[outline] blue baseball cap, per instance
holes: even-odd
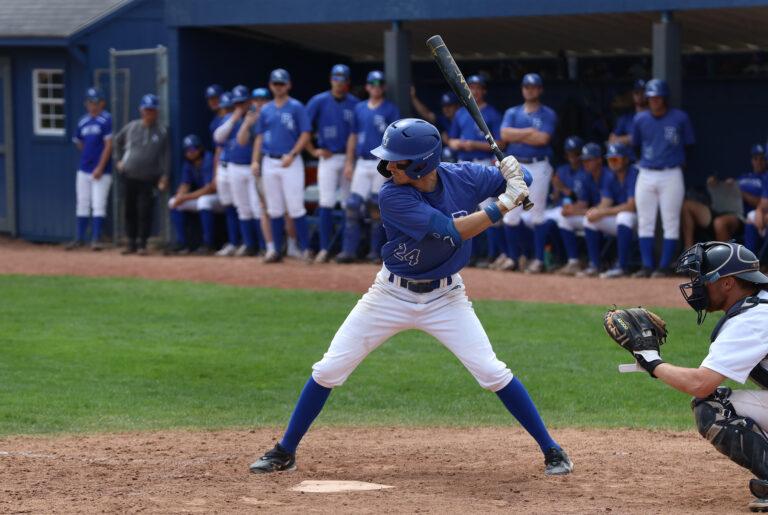
[[[484,85],[486,85],[486,80],[480,75],[472,75],[466,80],[467,84],[471,84],[476,83]]]
[[[591,142],[586,144],[582,147],[582,151],[580,157],[582,160],[585,159],[598,158],[602,157],[602,153],[600,145],[593,142]]]
[[[639,78],[641,79],[637,79],[634,81],[632,89],[635,90],[643,90],[645,89],[646,83],[645,79]]]
[[[270,99],[271,95],[268,89],[266,88],[261,87],[259,88],[254,88],[251,94],[251,99]]]
[[[604,157],[608,158],[625,157],[631,157],[631,152],[630,148],[622,143],[617,142],[609,144],[606,150]]]
[[[190,134],[185,136],[182,143],[182,147],[185,153],[186,152],[192,149],[197,149],[203,146],[198,136],[194,134]]]
[[[232,103],[239,103],[247,101],[250,97],[251,93],[249,88],[243,85],[236,85],[232,90]]]
[[[348,66],[343,64],[335,64],[332,68],[330,75],[335,78],[335,76],[341,77],[342,75],[348,81],[350,74],[350,70]]]
[[[158,109],[159,103],[157,96],[153,94],[146,94],[141,98],[141,102],[139,108],[142,109]]]
[[[210,98],[217,97],[221,95],[223,91],[223,89],[220,85],[216,84],[212,84],[206,88],[205,93],[205,98]]]
[[[578,136],[575,135],[567,137],[564,144],[564,151],[575,150],[579,150],[583,147],[584,143],[582,138]]]
[[[443,105],[457,104],[459,103],[458,99],[454,93],[450,92],[447,92],[442,95],[441,100],[441,105],[445,106]]]
[[[270,73],[270,77],[269,82],[274,83],[287,83],[291,82],[290,75],[285,69],[279,68],[274,70]]]
[[[536,73],[528,73],[523,77],[522,81],[522,85],[532,85],[543,86],[543,82],[541,76]]]
[[[85,97],[86,101],[91,102],[96,102],[104,99],[105,97],[103,92],[101,88],[93,87],[88,87],[85,93]]]
[[[378,70],[373,70],[367,74],[366,81],[367,84],[371,84],[375,85],[380,84],[385,84],[386,82],[385,76],[383,72]]]
[[[234,103],[233,104],[232,96],[231,92],[223,92],[220,96],[219,108],[228,108],[233,107]]]
[[[766,149],[765,145],[758,143],[751,146],[751,155],[761,154],[765,155],[766,153]]]

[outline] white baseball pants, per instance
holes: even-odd
[[[237,209],[239,220],[249,220],[262,218],[264,210],[260,199],[256,189],[256,181],[249,164],[244,164],[228,163],[229,181],[231,185],[234,203]]]
[[[637,213],[625,211],[626,212],[621,212],[614,216],[610,216],[604,217],[595,222],[590,222],[585,218],[583,225],[583,227],[615,236],[617,235],[619,225],[626,226],[633,230],[635,230],[637,226]]]
[[[681,209],[684,197],[685,189],[682,169],[677,167],[660,170],[651,170],[640,167],[637,179],[635,192],[636,208],[638,216],[638,236],[641,238],[654,237],[657,213],[660,208],[664,239],[678,239],[679,233]]]
[[[106,217],[106,210],[108,198],[112,181],[112,174],[104,174],[98,179],[94,179],[92,175],[79,169],[76,175],[76,217],[89,217],[91,214],[91,209],[94,217]]]
[[[364,199],[370,198],[371,194],[378,194],[381,187],[387,179],[377,171],[378,160],[367,160],[358,158],[355,167],[353,178],[351,182],[350,191],[358,195]]]
[[[733,405],[737,414],[741,416],[752,418],[764,431],[768,431],[768,390],[734,390],[729,400]]]
[[[234,200],[228,167],[228,163],[219,162],[216,172],[216,180],[217,194],[219,195],[219,199],[222,205],[226,206],[230,206],[234,204]]]
[[[221,212],[224,210],[222,205],[220,202],[217,194],[211,194],[209,195],[204,195],[195,199],[189,200],[184,202],[175,208],[180,211],[191,212],[198,212],[204,210],[208,210],[217,212]],[[168,207],[170,208],[174,198],[170,198],[168,202]]]
[[[337,190],[340,190],[340,196],[341,206],[344,206],[350,193],[350,181],[345,178],[344,173],[346,158],[346,154],[334,154],[328,158],[319,158],[317,174],[317,180],[319,196],[319,207],[334,208],[337,198]]]
[[[282,217],[287,211],[290,218],[299,218],[306,214],[304,203],[305,171],[302,156],[297,156],[288,167],[283,168],[281,159],[265,156],[262,161],[262,182],[269,216],[273,218]]]

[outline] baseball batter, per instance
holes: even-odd
[[[550,159],[554,152],[549,144],[557,122],[557,117],[554,111],[541,103],[543,84],[541,77],[534,72],[524,75],[521,86],[524,103],[509,109],[505,112],[501,127],[501,137],[507,144],[505,155],[513,155],[530,170],[534,178],[531,189],[531,200],[535,205],[529,212],[534,229],[534,242],[535,258],[526,269],[526,273],[540,273],[544,271],[544,253],[548,230],[545,215],[546,202],[553,170]],[[505,215],[504,221],[510,259],[517,259],[519,252],[518,244],[520,237],[521,210],[514,210]]]
[[[506,211],[519,205],[527,192],[523,171],[513,157],[506,158],[498,168],[468,163],[440,163],[441,147],[440,134],[434,126],[422,120],[403,119],[389,125],[380,146],[371,151],[381,160],[377,168],[388,179],[381,188],[379,203],[387,237],[383,250],[384,263],[371,288],[359,301],[335,335],[328,350],[320,361],[313,365],[313,372],[302,392],[283,439],[249,468],[254,474],[296,469],[295,452],[301,439],[321,410],[333,388],[342,384],[366,356],[391,336],[408,329],[420,329],[434,336],[456,355],[482,387],[495,392],[507,408],[536,440],[544,454],[547,474],[569,474],[573,466],[567,455],[550,436],[524,386],[495,355],[487,336],[468,299],[458,271],[468,263],[471,251],[468,240],[500,219]],[[492,196],[500,198],[482,211],[475,211],[479,201]]]
[[[632,144],[640,158],[638,165],[639,171],[635,195],[638,217],[638,235],[643,267],[635,273],[634,277],[666,277],[669,273],[669,267],[678,245],[681,209],[685,190],[682,168],[686,162],[695,142],[694,132],[688,115],[681,110],[668,107],[669,88],[663,79],[651,79],[646,85],[645,93],[650,109],[635,115],[632,132]],[[661,259],[656,268],[654,257],[654,236],[658,209],[660,210],[663,229],[663,243]]]
[[[234,204],[234,197],[228,169],[229,151],[225,143],[216,143],[216,150],[214,156],[214,179],[219,200],[224,207],[228,236],[228,242],[215,254],[219,256],[233,256],[239,248],[240,238],[240,229],[237,210]],[[224,118],[233,112],[234,105],[231,92],[225,92],[220,95],[219,110],[219,122],[211,133],[211,137]]]
[[[318,221],[319,250],[315,260],[316,264],[328,262],[333,224],[332,210],[336,203],[337,189],[341,190],[341,206],[345,205],[350,193],[350,182],[344,175],[347,142],[354,122],[355,106],[359,103],[359,99],[348,92],[350,85],[350,71],[348,65],[338,64],[332,67],[330,77],[331,89],[313,96],[307,104],[307,114],[311,123],[317,128],[317,149],[310,140],[308,144],[308,152],[318,159],[317,180],[319,196],[318,207]]]
[[[635,348],[630,343],[628,349],[647,372],[681,392],[694,396],[691,405],[698,431],[719,451],[758,477],[750,481],[750,490],[758,498],[750,503],[751,511],[768,511],[768,365],[768,291],[768,277],[759,272],[759,262],[753,253],[740,244],[711,241],[696,244],[685,251],[679,260],[677,272],[689,275],[690,281],[680,285],[681,292],[688,303],[698,314],[698,324],[702,323],[707,313],[721,311],[725,313],[711,332],[709,352],[698,368],[679,367],[663,361],[660,355],[658,341],[652,346],[648,341]],[[721,384],[726,378],[744,384],[749,378],[760,390],[735,390]]]
[[[91,249],[100,251],[103,247],[100,241],[103,224],[106,216],[107,202],[112,181],[111,155],[112,151],[112,119],[110,114],[104,110],[104,94],[100,88],[90,87],[85,92],[85,105],[88,112],[78,121],[77,130],[73,140],[82,153],[76,177],[76,215],[77,221],[75,238],[65,249],[71,250],[85,245],[85,239],[89,218],[93,216]]]
[[[345,205],[345,227],[341,252],[335,258],[336,263],[351,263],[357,260],[357,250],[361,236],[361,216],[363,209],[367,211],[371,220],[370,235],[370,250],[366,258],[372,262],[381,262],[380,251],[384,236],[378,206],[378,194],[384,179],[377,171],[377,159],[370,151],[380,144],[385,130],[389,124],[400,118],[398,106],[385,98],[386,88],[386,80],[383,72],[375,70],[368,73],[366,80],[366,89],[370,99],[358,103],[354,110],[355,115],[347,143],[345,171],[345,176],[351,181],[349,197]]]
[[[271,71],[269,85],[274,99],[262,108],[256,127],[257,136],[253,148],[251,167],[253,173],[262,177],[268,212],[271,219],[272,236],[276,247],[275,252],[267,252],[264,258],[265,263],[280,262],[285,228],[284,212],[288,214],[294,222],[299,246],[302,252],[303,261],[308,264],[313,261],[309,244],[309,232],[304,203],[305,169],[301,152],[310,139],[311,127],[304,104],[289,96],[291,81],[289,73],[282,68]]]

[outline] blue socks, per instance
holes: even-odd
[[[563,241],[566,251],[567,257],[570,259],[578,259],[578,245],[576,237],[573,231],[568,230],[560,228],[560,230]]]
[[[236,208],[232,205],[225,207],[226,218],[226,222],[228,231],[229,243],[234,246],[238,245],[240,237],[239,230],[239,222]]]
[[[240,230],[242,236],[243,242],[248,248],[255,248],[254,232],[253,219],[249,219],[245,220],[239,220],[239,224]]]
[[[271,218],[271,227],[273,235],[273,240],[275,247],[276,251],[280,254],[282,254],[285,225],[284,217],[275,217]]]
[[[506,238],[507,247],[506,248],[508,257],[516,261],[519,259],[520,224],[516,225],[504,225],[504,231]]]
[[[640,237],[638,240],[641,253],[642,261],[643,266],[651,269],[655,269],[654,258],[654,237]]]
[[[296,230],[296,235],[299,247],[303,251],[308,249],[310,241],[308,223],[305,215],[300,217],[293,218],[294,225]]]
[[[599,268],[600,242],[600,232],[587,228],[585,228],[585,238],[591,266]]]
[[[628,257],[633,235],[633,231],[630,227],[623,225],[618,225],[617,230],[617,243],[618,265],[622,270],[626,271],[628,268]]]
[[[93,232],[92,237],[93,241],[98,241],[101,237],[103,224],[105,220],[105,217],[93,217],[93,228],[92,226]]]
[[[318,210],[318,231],[320,250],[329,250],[331,234],[333,229],[333,219],[332,208],[324,207],[320,207]]]
[[[744,232],[745,230],[744,236],[745,246],[751,251],[756,254],[759,250],[759,245],[760,237],[755,225],[748,222],[745,226]]]
[[[332,389],[324,387],[316,383],[311,376],[305,386],[302,392],[295,408],[284,436],[280,444],[290,453],[295,453],[297,446],[311,425],[322,409]]]
[[[535,258],[540,261],[544,262],[544,252],[546,244],[549,228],[546,222],[539,225],[534,226],[534,240]]]
[[[85,235],[89,219],[88,217],[77,217],[76,224],[77,222],[76,229],[76,239],[81,241],[85,241]]]
[[[176,241],[181,245],[187,245],[185,230],[185,217],[183,212],[177,209],[170,209],[170,218],[176,237]]]
[[[528,393],[520,381],[515,376],[512,381],[504,388],[496,392],[497,395],[508,410],[520,423],[538,443],[543,453],[553,447],[561,449],[550,436],[535,406]]]
[[[659,267],[666,270],[669,266],[675,254],[677,247],[678,243],[678,239],[663,239],[662,253],[659,266]]]
[[[354,221],[347,218],[344,233],[342,249],[344,252],[352,255],[356,255],[361,233],[361,225],[359,220]]]
[[[210,247],[213,245],[214,217],[213,211],[205,209],[206,210],[200,210],[201,226],[202,226],[203,238],[204,243]]]

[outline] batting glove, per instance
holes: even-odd
[[[505,192],[499,196],[499,200],[509,211],[521,204],[525,197],[529,196],[529,191],[524,181],[520,176],[507,181],[507,188]]]
[[[520,165],[516,158],[512,155],[505,157],[502,161],[497,163],[498,166],[501,172],[507,181],[517,177],[522,178],[523,176],[522,170]]]

